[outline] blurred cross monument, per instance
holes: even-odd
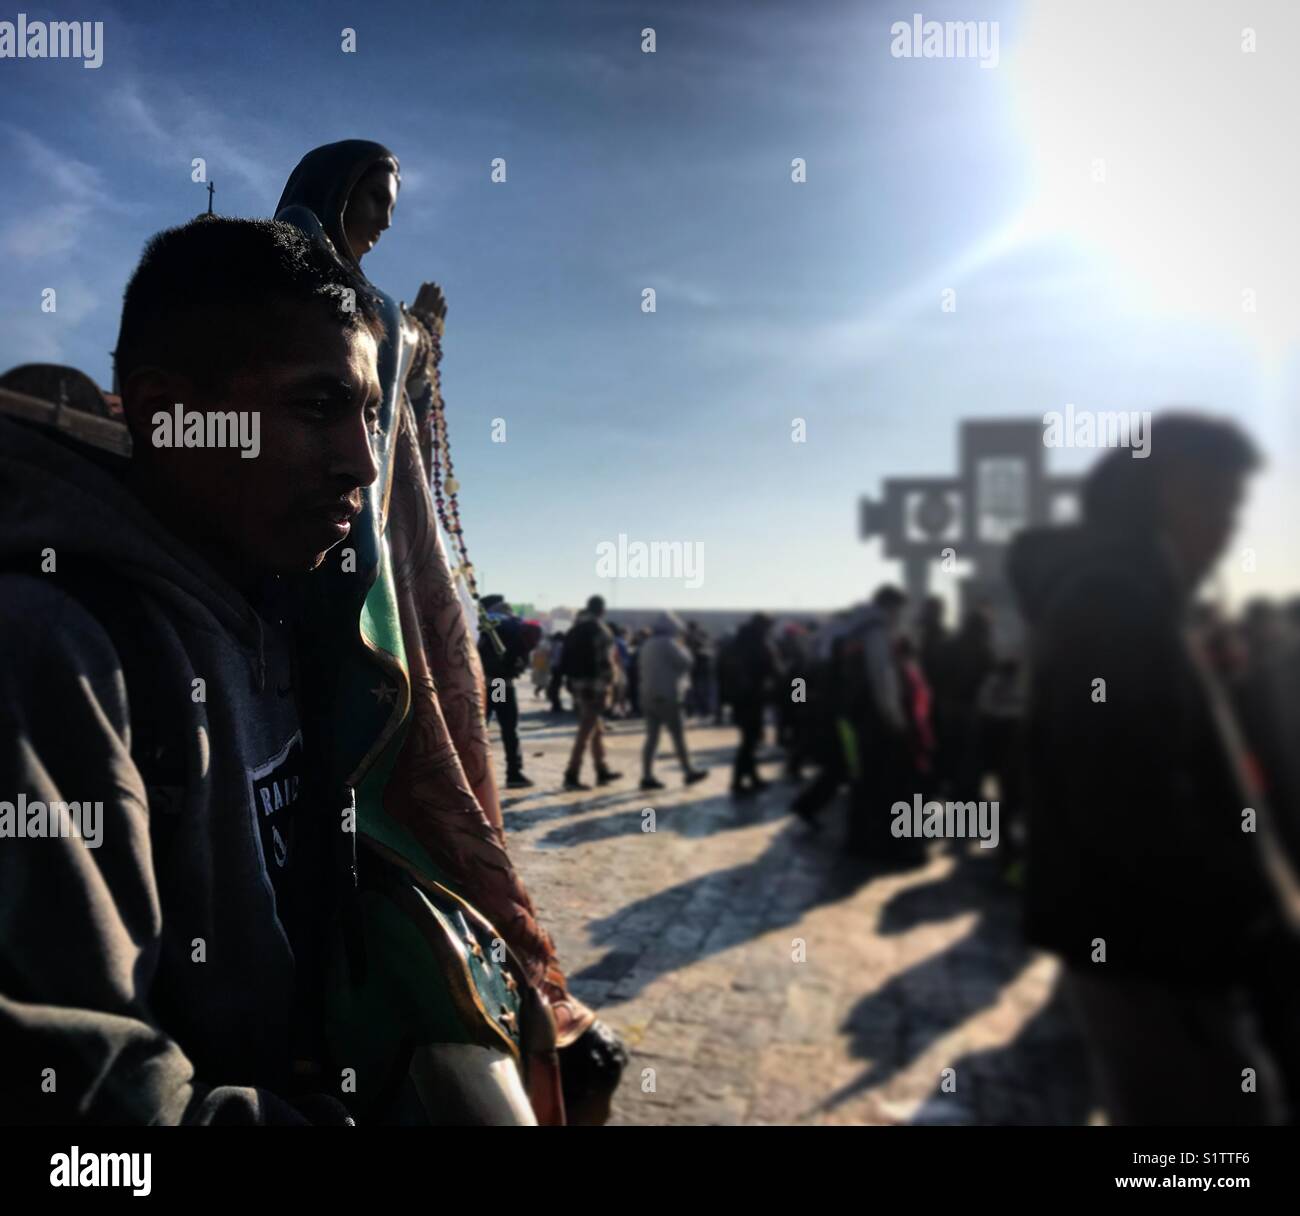
[[[995,643],[1000,651],[1017,650],[1023,630],[1003,571],[1007,544],[1023,528],[1070,521],[1078,514],[1078,478],[1047,475],[1043,426],[1041,419],[987,420],[963,420],[960,429],[959,473],[954,477],[886,478],[880,501],[864,497],[860,502],[860,538],[882,537],[884,556],[902,561],[905,587],[913,612],[930,592],[930,562],[939,561],[942,578],[958,577],[959,614],[981,605],[988,609],[993,620]],[[951,570],[954,563],[965,569],[965,577]]]

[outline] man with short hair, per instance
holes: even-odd
[[[125,421],[53,427],[0,417],[0,795],[47,803],[79,800],[103,807],[100,847],[73,836],[0,840],[0,1031],[6,1063],[0,1083],[0,1123],[289,1123],[350,1121],[344,1105],[324,1093],[321,980],[336,881],[337,810],[319,801],[305,747],[282,577],[312,572],[347,537],[378,469],[371,442],[382,410],[375,355],[383,326],[363,279],[293,227],[268,221],[204,219],[153,237],[125,293],[116,363]],[[259,449],[212,445],[202,421],[220,413],[258,426]],[[179,404],[201,423],[177,437],[160,426]]]
[[[1263,796],[1250,773],[1227,698],[1188,628],[1192,598],[1227,546],[1257,452],[1234,423],[1192,414],[1168,414],[1155,419],[1146,460],[1118,448],[1095,465],[1084,485],[1081,524],[1024,532],[1011,547],[1007,568],[1030,627],[1031,682],[1027,717],[1029,798],[1026,927],[1030,943],[1059,954],[1091,1047],[1104,1105],[1113,1123],[1268,1123],[1285,1119],[1287,1097],[1259,1024],[1263,1014],[1275,1044],[1296,1041],[1297,935],[1283,913],[1285,892],[1295,893]]]
[[[613,635],[604,620],[605,602],[601,596],[593,595],[565,637],[562,658],[562,672],[567,679],[579,718],[574,744],[564,778],[564,789],[571,791],[590,790],[580,779],[582,764],[589,740],[598,785],[609,784],[623,775],[608,769],[604,746],[602,716],[608,702],[614,674]]]

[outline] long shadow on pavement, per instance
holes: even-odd
[[[811,909],[846,899],[883,870],[842,854],[838,846],[807,837],[804,826],[792,823],[771,839],[763,853],[751,862],[707,873],[629,904],[612,915],[590,922],[587,930],[595,943],[609,948],[603,958],[569,977],[577,994],[607,1006],[632,1000],[660,977],[781,927],[798,923]],[[757,814],[756,823],[784,814],[780,807],[749,809],[743,804],[727,806],[735,822],[715,824],[714,831],[738,825],[742,816]]]
[[[856,1004],[841,1028],[850,1034],[849,1054],[872,1062],[863,1073],[817,1106],[822,1111],[834,1108],[869,1089],[884,1085],[918,1061],[935,1042],[995,1006],[1002,992],[1035,958],[1020,933],[1018,897],[1000,882],[994,863],[959,856],[950,872],[938,880],[901,890],[882,910],[878,930],[884,935],[904,933],[925,923],[948,920],[971,910],[979,914],[970,931],[941,951],[896,975]],[[1069,1017],[1055,997],[1018,1032],[1015,1040],[1005,1047],[962,1057],[971,1074],[958,1071],[959,1078],[998,1076],[998,1086],[1018,1085],[1024,1122],[1070,1122],[1087,1103],[1087,1089],[1076,1074],[1080,1051]],[[964,1103],[936,1090],[947,1105],[932,1099],[918,1113],[919,1121],[974,1121]],[[1034,1096],[1054,1069],[1051,1100]],[[1050,1058],[1050,1073],[1044,1073],[1043,1058]],[[1006,1110],[990,1101],[988,1109]]]
[[[1086,1125],[1093,1103],[1085,1044],[1073,1022],[1059,979],[1048,1002],[1024,1024],[1014,1039],[1003,1046],[965,1054],[952,1062],[957,1080],[957,1093],[945,1092],[940,1084],[913,1116],[912,1123],[941,1123],[961,1121],[960,1114],[969,1110],[970,1098],[975,1098],[982,1125]],[[952,1110],[956,1098],[958,1111]]]
[[[668,816],[682,835],[708,835],[722,827],[700,828],[701,824],[735,819],[735,826],[748,826],[783,812],[779,809],[770,815],[755,816],[754,805],[775,802],[784,807],[800,788],[794,784],[775,782],[763,797],[735,801],[735,809],[703,812],[693,828],[676,812],[699,808],[713,801],[725,804],[729,795],[697,786],[683,787],[674,758],[672,769],[659,771],[666,787],[664,791],[640,791],[639,778],[629,772],[614,786],[600,787],[589,796],[550,806],[540,805],[542,800],[564,792],[554,786],[543,786],[503,799],[503,821],[508,832],[523,833],[557,819],[567,819],[616,806],[634,804],[636,809],[610,824],[611,818],[589,821],[548,834],[539,844],[545,847],[557,847],[642,831],[642,809],[653,805],[657,817]],[[691,802],[661,804],[661,800],[685,793]]]
[[[536,847],[566,847],[619,836],[642,834],[647,821],[644,812],[647,807],[655,810],[655,832],[670,830],[685,837],[704,837],[718,832],[749,827],[783,817],[787,814],[788,795],[774,790],[764,795],[733,800],[727,793],[695,801],[655,805],[657,794],[635,792],[635,809],[594,819],[587,819],[552,829],[536,842]],[[581,806],[582,810],[596,809],[590,802]],[[669,791],[659,791],[659,798]]]

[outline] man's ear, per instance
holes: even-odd
[[[121,389],[121,398],[125,420],[136,448],[150,444],[155,425],[155,416],[160,413],[172,416],[176,404],[181,404],[192,410],[196,405],[193,382],[188,378],[154,366],[144,366],[133,371]]]

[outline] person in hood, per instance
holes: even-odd
[[[1029,626],[1027,932],[1030,942],[1059,955],[1094,1057],[1102,1100],[1112,1122],[1145,1124],[1262,1123],[1284,1119],[1287,1097],[1266,1040],[1291,1045],[1297,1039],[1295,892],[1262,794],[1251,778],[1227,696],[1187,628],[1193,596],[1226,549],[1257,453],[1248,438],[1232,423],[1189,413],[1157,416],[1146,460],[1118,448],[1096,464],[1084,484],[1082,524],[1025,532],[1012,544],[1007,568]]]
[[[317,986],[330,894],[338,887],[336,808],[320,801],[305,747],[283,580],[315,570],[349,534],[377,470],[372,445],[379,414],[378,344],[383,335],[377,304],[355,272],[290,225],[206,217],[152,238],[126,290],[115,362],[126,422],[95,419],[101,448],[69,438],[66,429],[0,416],[0,718],[0,792],[25,804],[26,817],[0,802],[0,1123],[345,1123],[349,1117],[320,1072],[322,1017]],[[67,803],[94,810],[95,832],[75,831],[39,813]],[[259,450],[229,443],[255,422]]]
[[[696,770],[691,762],[683,724],[683,694],[693,667],[693,656],[680,639],[683,628],[681,620],[672,611],[662,613],[654,625],[653,635],[639,648],[640,690],[646,730],[643,751],[643,775],[640,787],[643,791],[659,790],[666,787],[654,777],[654,761],[661,729],[666,728],[672,740],[687,786],[707,777],[707,770]]]

